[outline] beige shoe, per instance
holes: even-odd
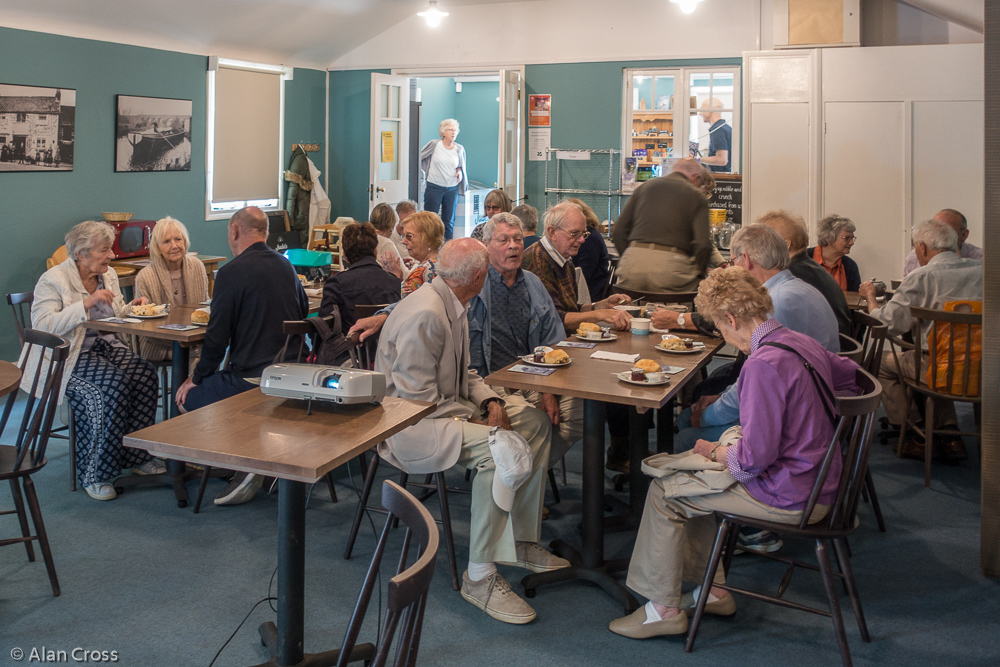
[[[559,557],[544,549],[536,543],[526,542],[515,542],[517,562],[500,562],[499,564],[523,568],[535,573],[545,572],[570,567],[571,563],[567,560]]]
[[[535,611],[513,591],[510,585],[498,572],[479,581],[471,581],[466,570],[463,574],[463,583],[460,591],[463,598],[492,617],[503,622],[513,624],[524,624],[533,621],[536,617]]]
[[[716,596],[710,593],[705,609],[705,613],[726,617],[736,614],[736,606],[734,597],[731,593],[720,599],[712,599]],[[679,606],[688,616],[692,616],[695,611],[697,598],[700,596],[701,586],[699,586],[693,591],[683,595]]]
[[[622,636],[637,639],[644,639],[659,636],[681,635],[688,631],[688,620],[686,614],[680,613],[664,620],[647,623],[646,604],[627,616],[614,620],[608,625],[611,631]]]

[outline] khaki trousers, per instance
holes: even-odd
[[[567,396],[561,396],[558,401],[560,418],[558,426],[552,429],[552,442],[550,450],[549,466],[550,468],[561,460],[573,445],[581,440],[583,431],[583,399]],[[494,387],[494,390],[503,397],[514,395],[520,396],[533,406],[540,409],[542,393],[526,390],[514,390]]]
[[[512,428],[528,441],[533,456],[532,475],[517,491],[512,509],[509,513],[500,509],[493,500],[492,489],[495,466],[488,443],[490,427],[466,422],[463,431],[463,444],[458,463],[466,468],[478,470],[472,483],[470,533],[470,560],[475,563],[516,562],[515,541],[538,542],[539,538],[548,459],[551,442],[551,422],[546,414],[530,406],[523,397],[511,395],[504,398]]]
[[[889,423],[900,426],[906,417],[906,394],[902,377],[913,378],[915,371],[915,350],[908,350],[899,355],[899,369],[895,361],[891,350],[884,351],[878,379],[882,385],[882,400]],[[953,401],[934,399],[934,428],[957,425],[957,419]],[[915,396],[908,417],[915,424],[923,419],[917,407],[918,402],[924,401],[926,397]],[[926,385],[925,375],[927,368],[928,356],[923,356],[920,369],[921,383]]]
[[[700,280],[700,273],[693,258],[679,253],[640,247],[628,247],[622,256],[617,271],[617,285],[626,289],[653,292],[681,292],[697,290]]]
[[[704,577],[717,531],[713,510],[720,510],[782,523],[797,524],[803,513],[771,507],[754,499],[742,484],[736,484],[721,493],[689,497],[666,498],[661,480],[655,478],[650,486],[626,581],[627,586],[644,597],[668,607],[679,607],[682,594],[682,582],[701,583]],[[816,521],[826,514],[828,507],[817,505],[812,518]],[[715,574],[714,583],[726,583],[721,566]]]

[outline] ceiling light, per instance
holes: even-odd
[[[428,26],[433,27],[439,26],[442,18],[448,16],[448,12],[445,12],[438,9],[436,0],[430,0],[428,9],[417,13],[418,16],[424,17],[425,20]]]
[[[693,13],[697,5],[702,0],[670,0],[670,2],[675,4],[679,4],[682,11],[688,14]]]

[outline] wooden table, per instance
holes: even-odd
[[[201,261],[205,266],[208,279],[208,292],[211,297],[214,287],[214,273],[218,268],[219,263],[227,260],[227,258],[222,256],[203,255],[197,254],[194,256]],[[151,260],[149,256],[140,256],[113,260],[109,263],[113,267],[135,268],[137,272],[150,264]],[[129,287],[134,285],[135,275],[122,277],[119,281],[120,287]]]
[[[279,477],[278,584],[277,625],[268,621],[259,627],[261,639],[272,651],[271,665],[299,665],[305,658],[309,665],[335,665],[332,653],[304,656],[303,647],[306,484],[320,480],[326,473],[432,413],[437,408],[433,403],[386,397],[380,406],[338,406],[314,401],[311,415],[306,415],[306,402],[265,396],[260,390],[255,389],[127,435],[124,444],[165,458]]]
[[[21,379],[21,369],[16,365],[6,361],[0,361],[0,397],[5,396],[12,392],[17,390]]]
[[[579,578],[598,584],[630,611],[638,607],[636,598],[611,575],[627,565],[627,561],[607,562],[604,558],[604,403],[616,403],[635,407],[658,408],[666,406],[724,344],[721,340],[685,331],[682,335],[705,343],[705,350],[697,354],[670,354],[653,349],[661,335],[633,336],[627,332],[616,332],[617,341],[597,344],[594,349],[564,348],[573,362],[548,376],[538,376],[501,370],[488,376],[486,380],[490,385],[584,398],[583,467],[583,512],[582,551],[577,551],[559,539],[551,544],[555,552],[571,561],[572,567],[545,573],[528,575],[522,581],[528,597],[533,597],[536,586]],[[668,385],[644,387],[621,382],[611,374],[630,369],[630,363],[591,359],[589,355],[598,350],[641,355],[655,360],[664,366],[684,367],[683,371],[673,375]],[[630,409],[630,508],[641,512],[648,482],[641,470],[641,461],[647,456],[648,438],[643,416]],[[661,418],[657,431],[657,450],[672,451],[673,423],[671,410]]]

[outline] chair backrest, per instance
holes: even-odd
[[[355,319],[361,319],[373,316],[378,311],[386,307],[389,304],[372,305],[354,304],[354,311]]]
[[[387,613],[381,629],[379,642],[371,664],[380,667],[387,663],[392,643],[396,640],[396,649],[393,665],[415,665],[429,586],[433,577],[439,543],[439,534],[434,520],[426,508],[414,496],[392,481],[386,480],[383,485],[382,504],[389,512],[340,650],[337,667],[347,666],[357,641],[371,598],[394,519],[398,518],[407,528],[395,577],[389,581],[387,593]],[[419,546],[417,558],[413,565],[406,567],[410,543],[415,539]]]
[[[851,314],[854,325],[853,334],[854,339],[860,342],[864,350],[863,360],[861,364],[862,368],[877,378],[881,365],[884,346],[888,333],[888,325],[867,313],[855,309]]]
[[[69,257],[65,245],[58,247],[51,257],[46,260],[46,269],[50,269],[55,266],[62,263]]]
[[[289,356],[289,350],[295,350],[294,363],[309,363],[316,360],[311,358],[322,341],[318,340],[318,330],[313,320],[322,320],[330,331],[340,331],[340,323],[339,312],[324,317],[308,318],[304,320],[283,321],[283,333],[287,336],[284,345],[275,356],[274,363],[289,362],[293,361]]]
[[[842,457],[842,467],[836,497],[823,521],[831,529],[839,529],[853,524],[860,492],[865,480],[875,415],[881,401],[881,385],[875,377],[864,370],[858,369],[856,377],[859,392],[856,396],[838,397],[836,403],[838,417],[833,436],[808,499],[799,527],[805,529],[822,492],[835,457]]]
[[[30,324],[30,311],[33,300],[33,292],[7,293],[7,300],[13,311],[18,338],[21,345],[24,343],[23,332]]]
[[[864,353],[863,345],[853,338],[842,333],[839,334],[840,346],[840,351],[837,355],[849,359],[859,364],[862,364]]]
[[[30,378],[30,383],[15,443],[17,456],[13,470],[18,470],[25,461],[30,468],[39,465],[44,457],[54,418],[59,408],[59,393],[70,345],[66,338],[49,333],[28,328],[23,331],[23,345],[28,347],[22,357],[22,373],[27,369],[29,359],[37,358],[38,362]],[[14,390],[9,396],[0,419],[0,436],[4,432],[18,394]]]
[[[612,294],[617,293],[624,294],[630,297],[638,303],[640,300],[649,303],[693,303],[698,291],[692,292],[648,292],[628,289],[613,284],[611,291]]]
[[[915,336],[916,358],[921,358],[922,346],[926,343],[929,356],[925,380],[931,392],[956,397],[978,397],[980,393],[982,318],[982,313],[957,312],[919,308],[911,306],[910,311],[915,321],[914,331],[923,331],[925,321],[933,324],[925,341],[922,336]],[[919,386],[921,382],[921,369],[917,363],[914,385]]]
[[[360,341],[360,335],[356,332],[347,337],[347,340],[352,349],[352,357],[355,361],[356,367],[361,369],[370,370],[374,370],[374,366],[378,341],[378,333],[369,336],[364,342]]]

